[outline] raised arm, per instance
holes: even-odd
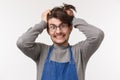
[[[104,37],[104,34],[102,30],[94,26],[89,24],[85,21],[82,19],[78,18],[74,18],[73,21],[73,25],[74,27],[79,29],[84,35],[85,33],[86,39],[86,40],[81,42],[77,45],[80,49],[84,58],[85,62],[87,63],[91,55],[97,50],[101,43]]]
[[[42,15],[42,19],[40,23],[35,25],[35,26],[28,29],[28,31],[26,31],[22,36],[21,35],[17,41],[17,45],[20,50],[26,55],[30,57],[35,61],[37,61],[37,60],[39,57],[41,49],[42,43],[36,43],[35,41],[39,34],[41,34],[43,30],[47,27],[46,18],[46,14],[47,16],[48,11],[44,12]]]

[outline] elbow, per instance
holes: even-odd
[[[99,37],[102,41],[103,40],[105,35],[103,31],[101,29],[99,32],[98,39]]]
[[[100,44],[104,38],[104,32],[101,30],[99,30],[97,34],[96,39],[95,39],[97,43],[99,40]]]
[[[34,46],[34,42],[27,41],[26,39],[20,38],[19,38],[16,43],[16,44],[19,49],[23,49],[24,47],[24,49],[31,48]]]
[[[17,46],[20,50],[23,46],[23,40],[20,38],[19,38],[16,43]]]

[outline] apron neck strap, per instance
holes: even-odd
[[[73,47],[69,46],[70,58],[70,62],[74,63],[73,52],[72,53],[72,48]]]
[[[47,58],[46,60],[50,60],[50,56],[52,51],[53,51],[54,46],[52,46],[54,45],[50,46]]]

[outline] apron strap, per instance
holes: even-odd
[[[52,46],[54,45],[50,46],[48,54],[46,60],[50,60],[50,58],[51,52],[52,52],[54,47]]]
[[[73,56],[72,48],[73,47],[69,46],[70,58],[70,63],[75,63]]]

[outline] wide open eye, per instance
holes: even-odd
[[[60,25],[61,30],[62,29],[65,29],[69,26],[67,24],[63,23]]]
[[[49,28],[51,30],[56,30],[57,27],[54,25],[50,25]]]

